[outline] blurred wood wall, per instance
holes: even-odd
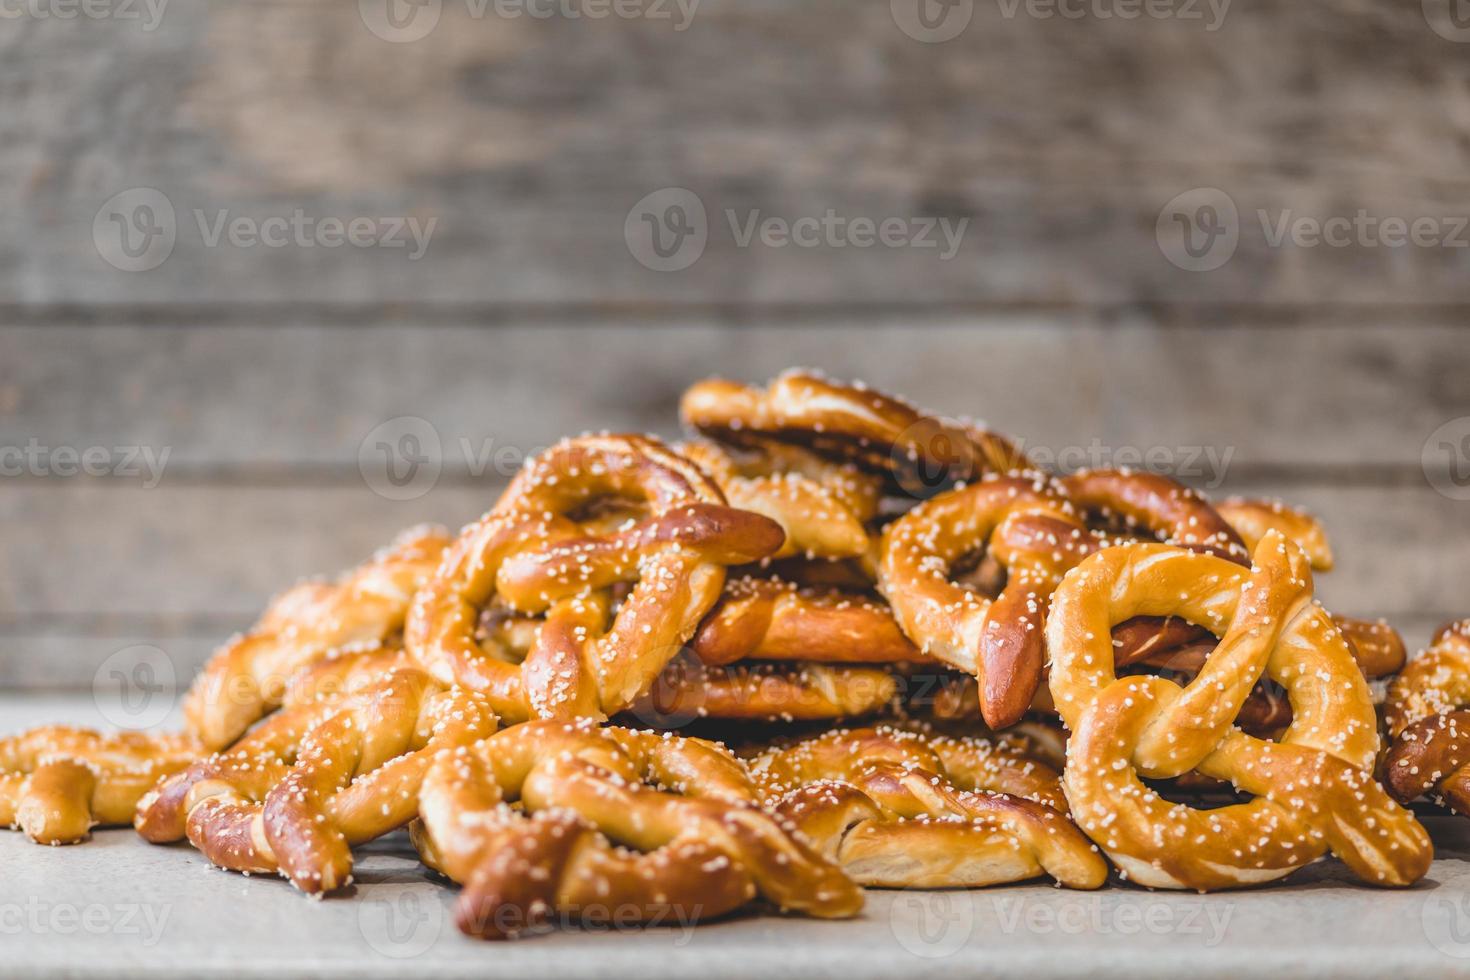
[[[1047,452],[1161,452],[1218,461],[1190,477],[1213,492],[1280,493],[1327,519],[1342,560],[1320,589],[1334,609],[1389,617],[1419,642],[1439,619],[1470,613],[1470,503],[1434,489],[1470,452],[1470,409],[1470,247],[1272,244],[1258,216],[1431,218],[1446,237],[1470,210],[1470,47],[1418,2],[1236,0],[1213,30],[1204,18],[1038,17],[1001,0],[975,1],[960,35],[939,45],[910,37],[905,3],[703,0],[683,31],[671,19],[476,17],[468,0],[442,0],[434,28],[418,41],[388,42],[370,30],[375,0],[172,0],[158,22],[23,17],[3,22],[0,45],[0,446],[168,451],[161,481],[28,472],[0,477],[0,682],[10,686],[85,685],[107,654],[137,641],[159,645],[187,672],[282,585],[351,564],[403,525],[433,519],[457,526],[489,506],[508,460],[570,432],[600,427],[675,432],[676,395],[690,380],[714,373],[759,380],[794,362],[892,387],[941,412],[976,414]],[[923,248],[740,246],[727,218],[823,216],[945,220],[966,230],[952,259]],[[209,246],[195,214],[262,221],[299,212],[310,218],[434,220],[422,258],[397,248]],[[708,213],[704,254],[681,272],[646,269],[624,236],[631,209],[648,195],[673,186],[693,192]],[[1176,267],[1160,243],[1161,211],[1195,188],[1217,188],[1239,212],[1231,258],[1211,272]],[[443,471],[427,493],[397,501],[375,492],[363,444],[385,421],[422,417],[439,440]],[[155,269],[126,272],[105,260],[106,201],[137,188],[157,190],[174,210],[174,249]]]

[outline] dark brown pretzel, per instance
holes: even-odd
[[[775,552],[785,535],[769,518],[727,507],[717,486],[696,466],[650,437],[590,436],[561,443],[526,466],[491,513],[465,529],[414,603],[406,630],[406,647],[435,677],[484,693],[502,718],[605,716],[631,705],[686,642],[722,592],[726,566],[751,562]],[[508,651],[488,653],[476,631],[481,610],[495,602],[513,611],[544,616],[525,661],[516,664]],[[602,503],[626,507],[630,501],[646,511],[609,532],[605,522],[577,518]],[[610,587],[632,583],[633,587],[614,614]]]
[[[907,490],[933,492],[948,484],[990,473],[1004,473],[1027,466],[1025,457],[1008,439],[983,429],[928,416],[900,400],[857,384],[838,384],[809,371],[789,371],[775,378],[765,390],[724,380],[709,380],[692,385],[681,399],[680,412],[686,425],[723,442],[747,447],[767,438],[799,444],[831,458],[851,461],[871,471],[885,473]]]
[[[536,721],[518,725],[437,762],[424,780],[414,839],[426,863],[465,885],[455,913],[461,930],[487,939],[503,939],[545,926],[555,915],[574,920],[613,909],[632,910],[640,922],[674,912],[681,920],[722,915],[760,895],[787,909],[822,917],[850,917],[862,907],[862,890],[758,808],[758,799],[738,761],[714,743],[581,722]]]
[[[1385,712],[1393,740],[1382,769],[1385,784],[1395,798],[1405,803],[1425,794],[1437,794],[1456,812],[1470,817],[1470,709],[1470,646],[1470,618],[1445,624],[1436,633],[1430,648],[1414,658],[1390,686]]]
[[[890,671],[874,666],[832,665],[808,663],[747,662],[725,666],[706,666],[688,657],[671,662],[649,691],[631,708],[638,719],[664,727],[675,727],[677,723],[698,718],[775,721],[825,721],[870,715],[889,707],[898,692],[898,680]]]

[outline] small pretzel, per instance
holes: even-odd
[[[904,402],[858,384],[840,385],[811,372],[788,370],[762,389],[722,380],[709,380],[692,385],[681,399],[680,412],[686,425],[708,436],[733,445],[750,446],[765,438],[798,444],[830,458],[853,462],[872,472],[885,473],[907,489],[934,491],[946,484],[975,478],[986,473],[1005,473],[1027,467],[1025,456],[1005,437],[977,428],[929,417]]]
[[[1041,681],[1044,653],[1041,627],[1047,599],[1068,569],[1098,544],[1071,514],[1068,503],[1040,478],[1010,476],[986,479],[929,499],[889,526],[883,533],[879,589],[887,598],[902,629],[923,651],[979,679],[981,712],[988,726],[998,729],[1014,723],[1025,713]],[[956,582],[951,576],[955,563],[985,547],[1004,519],[1021,511],[1056,525],[1060,530],[1052,532],[1049,525],[1025,546],[996,548],[996,557],[1007,567],[1008,577],[1001,594],[993,600]],[[1010,541],[1006,535],[996,535],[997,541]]]
[[[604,717],[633,703],[689,638],[721,594],[727,565],[753,562],[776,551],[785,539],[779,525],[767,518],[726,506],[718,487],[693,464],[650,437],[591,436],[560,443],[525,467],[490,514],[466,528],[415,601],[406,630],[407,649],[436,677],[484,693],[500,716],[512,721],[533,717]],[[480,611],[495,602],[518,613],[545,614],[534,643],[522,662],[475,633]],[[645,512],[609,531],[606,524],[581,525],[576,516],[606,502],[643,504]],[[614,615],[609,587],[636,582]]]
[[[1234,497],[1215,504],[1215,508],[1244,541],[1247,547],[1253,549],[1269,530],[1275,529],[1300,546],[1306,554],[1314,571],[1330,571],[1334,564],[1333,554],[1324,528],[1317,519],[1304,511],[1289,506],[1281,502]]]
[[[700,626],[689,647],[706,665],[721,665],[748,659],[859,663],[927,663],[933,660],[919,651],[901,631],[888,605],[869,596],[827,589],[805,589],[783,581],[745,576],[728,582],[722,598]]]
[[[647,693],[632,707],[635,715],[650,722],[684,718],[699,718],[786,721],[836,720],[872,714],[888,707],[897,694],[897,678],[887,670],[873,667],[803,663],[744,663],[713,668],[683,657],[672,662]]]
[[[164,775],[184,768],[203,751],[193,739],[183,735],[159,735],[131,732],[107,735],[88,729],[65,726],[45,726],[0,740],[0,823],[23,830],[35,843],[58,845],[84,841],[93,827],[129,824],[136,801]]]
[[[465,886],[455,910],[460,930],[487,939],[503,939],[545,926],[554,916],[570,921],[618,910],[622,921],[660,920],[672,913],[682,920],[723,915],[760,895],[786,909],[826,918],[851,917],[862,907],[862,890],[758,808],[756,794],[739,762],[716,743],[613,727],[601,728],[582,722],[535,721],[519,725],[438,760],[423,781],[415,842],[425,862]]]
[[[761,514],[779,523],[787,535],[784,545],[772,556],[773,560],[799,555],[812,559],[845,559],[865,556],[872,545],[867,526],[878,514],[881,490],[879,482],[850,464],[833,463],[798,447],[768,441],[752,452],[736,455],[712,443],[685,443],[677,450],[703,468],[716,481],[730,506]]]
[[[1053,698],[1071,732],[1063,784],[1075,820],[1129,878],[1150,887],[1208,890],[1273,881],[1331,850],[1366,882],[1388,886],[1408,885],[1426,873],[1433,852],[1427,833],[1371,776],[1378,743],[1376,719],[1367,686],[1338,629],[1312,598],[1311,574],[1304,553],[1274,530],[1257,545],[1250,570],[1212,555],[1156,544],[1130,544],[1099,551],[1070,573],[1056,592],[1046,626]],[[1179,615],[1222,637],[1193,680],[1183,687],[1163,677],[1117,677],[1110,628],[1136,615]],[[1166,802],[1139,778],[1172,778],[1194,770],[1255,796],[1250,802],[1209,811]],[[1294,719],[1274,743],[1256,739],[1233,727],[1242,704],[1263,674],[1286,689]]]
[[[217,866],[252,873],[280,872],[301,890],[314,894],[333,890],[351,882],[351,848],[405,825],[417,815],[418,787],[437,753],[481,739],[495,731],[496,719],[482,697],[461,689],[445,689],[420,669],[395,670],[374,685],[333,705],[314,704],[300,708],[308,725],[289,732],[285,720],[269,741],[253,746],[260,754],[248,757],[237,750],[164,786],[141,806],[140,830],[151,821],[176,826],[181,811],[189,840]]]
[[[442,529],[425,526],[406,531],[391,545],[335,583],[309,582],[297,586],[274,599],[252,631],[231,640],[212,657],[193,684],[183,706],[187,727],[208,749],[217,750],[236,740],[251,724],[281,705],[286,678],[342,648],[379,645],[401,630],[413,595],[436,567],[449,540]]]
[[[1086,838],[1069,822],[1055,771],[1006,748],[978,738],[958,739],[887,727],[832,731],[789,745],[766,750],[749,761],[751,771],[773,811],[788,820],[861,885],[904,888],[979,887],[1049,874],[1068,887],[1096,889],[1107,879],[1107,865]]]
[[[1470,709],[1470,646],[1470,618],[1445,624],[1436,633],[1430,647],[1412,660],[1390,686],[1385,714],[1393,741],[1382,768],[1389,792],[1402,803],[1432,793],[1439,795],[1455,812],[1470,816]]]

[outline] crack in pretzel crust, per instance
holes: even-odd
[[[1460,815],[1470,815],[1470,709],[1470,635],[1470,618],[1441,625],[1428,649],[1414,658],[1390,686],[1386,706],[1386,718],[1393,741],[1381,768],[1386,787],[1395,798],[1405,803],[1424,795],[1434,795]]]
[[[985,739],[952,737],[884,726],[869,729],[837,730],[758,752],[747,763],[769,807],[798,828],[819,850],[862,885],[901,888],[979,887],[1023,880],[1048,873],[1065,887],[1097,889],[1107,880],[1107,865],[1087,838],[1068,819],[1056,772],[1031,758]]]
[[[137,801],[164,775],[180,770],[198,758],[204,748],[187,735],[158,735],[135,732],[105,734],[89,729],[66,726],[44,726],[0,740],[0,823],[19,829],[37,843],[58,845],[84,841],[95,826],[129,825]]]
[[[221,749],[238,739],[252,724],[281,705],[288,677],[340,650],[384,644],[401,631],[413,596],[434,572],[450,539],[442,528],[422,526],[405,531],[387,548],[334,583],[305,581],[274,599],[251,631],[232,639],[213,656],[193,684],[183,704],[187,728],[210,750]]]
[[[1277,531],[1269,531],[1257,546],[1250,570],[1216,557],[1164,545],[1130,544],[1098,552],[1069,573],[1055,594],[1046,629],[1052,660],[1050,684],[1054,702],[1072,733],[1063,784],[1075,820],[1130,879],[1151,887],[1209,890],[1258,884],[1281,877],[1331,850],[1368,884],[1407,886],[1427,872],[1433,849],[1423,827],[1391,799],[1371,774],[1378,743],[1376,718],[1366,683],[1331,618],[1314,602],[1307,557]],[[1117,677],[1111,645],[1111,626],[1137,615],[1179,615],[1222,637],[1193,680],[1183,687],[1160,677]],[[1253,738],[1234,726],[1241,705],[1263,674],[1287,690],[1294,719],[1275,743]],[[1194,770],[1254,796],[1250,802],[1206,811],[1166,802],[1139,778],[1173,778]]]
[[[985,473],[1005,473],[1028,466],[1025,455],[1005,437],[972,425],[931,417],[902,401],[861,385],[835,383],[812,371],[791,370],[778,376],[764,389],[714,378],[694,385],[685,391],[679,408],[685,425],[711,438],[736,446],[755,447],[770,439],[800,445],[826,457],[851,462],[873,472],[883,474],[907,492],[926,495],[958,481],[973,479]]]
[[[714,742],[579,722],[529,721],[438,759],[424,780],[414,838],[424,862],[465,886],[456,908],[456,921],[463,932],[489,939],[509,938],[550,924],[621,910],[624,921],[702,920],[724,914],[761,897],[785,909],[825,918],[849,918],[862,908],[862,890],[758,807],[757,795],[739,761]]]
[[[467,528],[448,550],[439,571],[421,590],[409,615],[405,643],[414,657],[444,683],[456,683],[485,694],[498,713],[509,722],[535,717],[605,717],[632,704],[687,641],[721,594],[728,565],[751,563],[775,552],[785,539],[779,525],[767,518],[727,506],[717,486],[696,466],[651,437],[586,436],[562,442],[526,465],[491,512]],[[475,633],[481,611],[495,602],[514,613],[538,615],[543,618],[524,660]],[[598,506],[618,506],[613,523],[587,516]],[[612,587],[633,585],[614,615]]]
[[[494,733],[497,720],[483,697],[461,688],[446,688],[420,669],[401,667],[373,684],[337,701],[316,701],[277,713],[233,749],[205,760],[169,779],[139,803],[136,826],[146,839],[162,843],[186,836],[215,866],[250,873],[281,873],[306,893],[330,892],[351,882],[352,848],[405,825],[417,815],[419,783],[437,754]]]

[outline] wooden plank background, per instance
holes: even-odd
[[[1215,30],[1196,20],[1038,17],[977,1],[969,27],[945,44],[923,44],[902,31],[888,3],[703,0],[685,31],[663,20],[475,17],[464,0],[444,0],[440,23],[422,40],[391,44],[368,31],[355,0],[201,0],[168,4],[155,30],[132,21],[20,17],[0,32],[0,447],[167,453],[162,478],[0,475],[0,685],[84,686],[109,653],[138,642],[161,646],[184,675],[291,580],[349,566],[402,526],[429,519],[457,526],[489,506],[510,462],[566,433],[606,427],[675,434],[677,392],[711,373],[756,381],[798,363],[894,389],[942,413],[978,415],[1039,451],[1108,463],[1122,453],[1162,452],[1209,492],[1281,494],[1325,518],[1342,560],[1320,589],[1334,609],[1389,617],[1418,643],[1440,619],[1470,613],[1469,505],[1432,488],[1460,458],[1425,446],[1442,424],[1470,416],[1470,248],[1271,245],[1257,216],[1435,218],[1447,235],[1470,208],[1470,48],[1437,34],[1420,4],[1236,2]],[[954,258],[915,248],[739,246],[727,218],[821,216],[969,221]],[[194,212],[260,221],[279,216],[436,220],[427,250],[206,245]],[[623,235],[630,209],[646,195],[673,186],[694,191],[708,214],[706,250],[687,270],[660,273],[639,265]],[[1239,246],[1222,268],[1198,273],[1171,265],[1155,233],[1161,210],[1181,192],[1218,187],[1238,209]],[[159,267],[130,273],[105,262],[93,225],[109,197],[146,186],[173,206],[177,242]],[[422,497],[391,501],[375,492],[361,462],[369,434],[405,415],[423,419],[439,441],[440,478]]]

